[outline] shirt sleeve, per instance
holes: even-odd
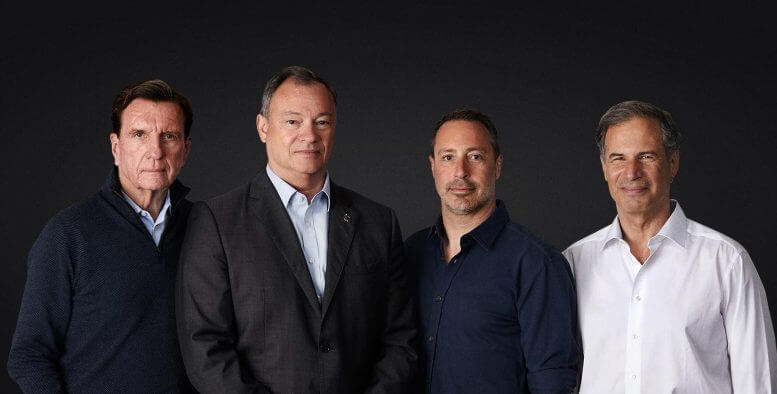
[[[58,363],[64,347],[64,341],[71,315],[73,277],[71,255],[73,251],[69,250],[66,233],[63,226],[56,220],[52,220],[43,230],[34,244],[28,256],[27,276],[16,328],[12,341],[8,362],[8,372],[24,393],[64,393],[66,389]]]
[[[518,312],[521,331],[521,342],[526,362],[528,386],[531,393],[571,393],[575,388],[577,381],[580,352],[577,339],[577,320],[576,295],[568,263],[561,254],[554,252],[544,260],[537,271],[519,282]],[[530,273],[525,271],[522,275]]]
[[[775,376],[777,372],[777,353],[775,349],[775,338],[766,295],[761,281],[748,253],[742,249],[735,257],[724,286],[726,296],[723,314],[728,344],[733,392],[737,394],[742,393],[771,393],[777,391]]]

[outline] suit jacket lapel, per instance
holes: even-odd
[[[299,240],[287,212],[280,199],[277,192],[264,171],[260,171],[253,181],[251,186],[249,204],[252,212],[262,223],[266,223],[270,235],[274,243],[285,259],[303,292],[315,311],[320,311],[320,306]]]
[[[358,212],[354,210],[350,207],[350,201],[346,200],[344,195],[339,187],[332,183],[329,215],[327,264],[325,276],[325,288],[322,303],[322,316],[325,316],[332,299],[347,259],[358,220]]]

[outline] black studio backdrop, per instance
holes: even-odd
[[[135,80],[162,78],[189,97],[194,105],[193,150],[179,179],[192,188],[191,199],[213,197],[250,180],[267,162],[254,125],[263,82],[283,66],[297,64],[311,68],[330,80],[339,94],[337,137],[330,172],[333,180],[395,209],[406,236],[432,223],[440,211],[426,159],[432,126],[445,111],[471,105],[491,116],[500,131],[505,166],[496,193],[506,204],[513,218],[560,249],[609,223],[616,214],[601,173],[592,132],[600,116],[612,103],[639,98],[669,110],[688,137],[681,149],[681,169],[671,190],[689,217],[735,238],[749,250],[766,288],[774,316],[777,311],[777,274],[770,248],[777,236],[774,150],[777,132],[773,115],[777,102],[777,31],[769,10],[759,7],[729,9],[630,2],[592,8],[555,4],[498,8],[437,1],[420,7],[306,4],[170,5],[129,3],[91,7],[74,5],[5,10],[0,17],[3,50],[0,62],[1,191],[3,268],[0,277],[0,354],[5,362],[24,284],[27,252],[45,223],[57,212],[96,191],[112,165],[108,142],[111,100],[122,87]],[[0,373],[0,392],[17,390],[5,373]]]

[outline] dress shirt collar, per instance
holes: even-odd
[[[153,225],[157,225],[164,222],[171,207],[170,193],[168,189],[163,205],[155,221],[152,220],[150,213],[142,208],[138,205],[123,191],[120,191],[124,198],[133,209],[135,213],[141,216],[147,217],[149,222]]]
[[[471,231],[463,236],[463,240],[467,235],[473,239],[485,249],[491,249],[494,242],[506,224],[511,220],[504,204],[501,200],[497,200],[495,210],[486,220]],[[445,233],[442,221],[441,215],[430,230],[429,237],[436,236],[444,240]]]
[[[676,200],[672,199],[669,204],[673,209],[671,215],[655,236],[660,236],[671,240],[681,247],[685,248],[687,236],[687,218],[684,213],[679,204]],[[622,230],[617,215],[608,230],[601,247],[602,251],[611,241],[619,239],[623,240]]]
[[[266,171],[269,178],[285,207],[289,207],[292,197],[298,193],[299,193],[296,189],[274,173],[268,164],[266,167]],[[321,191],[315,194],[317,195],[323,192],[322,198],[326,204],[326,211],[328,212],[330,208],[330,199],[331,191],[330,179],[327,172],[324,184]]]

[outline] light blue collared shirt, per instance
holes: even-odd
[[[139,206],[123,191],[121,192],[124,198],[139,216],[141,221],[149,232],[157,247],[166,226],[167,218],[169,216],[171,205],[169,189],[166,194],[165,200],[158,216],[154,222],[151,215],[148,211],[144,210]]]
[[[299,192],[293,187],[276,175],[271,169],[268,164],[266,170],[268,175],[287,211],[296,232],[304,254],[319,302],[324,293],[328,245],[328,213],[330,205],[330,180],[327,173],[322,190],[316,193],[309,204],[305,195]]]

